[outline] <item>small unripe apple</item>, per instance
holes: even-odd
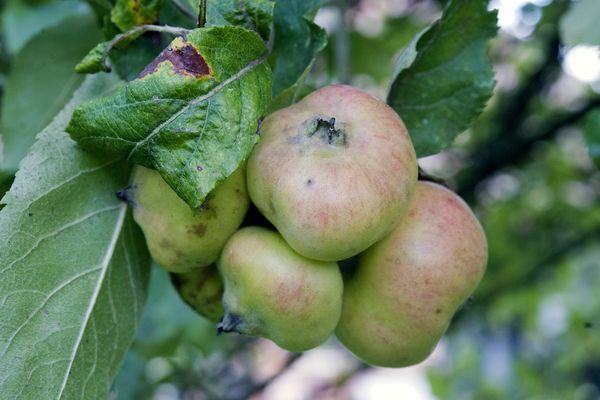
[[[348,86],[334,85],[315,91],[296,104],[269,115],[263,122],[261,140],[253,151],[248,163],[248,187],[251,199],[257,207],[278,230],[293,249],[306,257],[326,261],[336,261],[356,255],[391,232],[406,213],[417,180],[417,167],[414,149],[403,123],[396,113],[383,102],[360,90]]]
[[[222,298],[223,290],[223,284],[215,264],[204,268],[197,268],[189,272],[180,274],[174,273],[170,274],[172,283],[182,299],[186,303],[200,315],[214,322],[218,322],[223,314]]]
[[[343,286],[341,274],[336,263],[311,260],[292,250],[278,233],[260,227],[246,227],[235,233],[226,244],[218,263],[218,267],[224,283],[223,305],[225,310],[223,318],[217,329],[221,332],[236,332],[253,336],[262,336],[270,339],[283,348],[295,352],[308,350],[324,342],[333,332],[340,316]]]
[[[130,185],[123,197],[132,204],[134,219],[143,230],[150,253],[156,262],[169,272],[186,272],[196,268],[209,266],[216,261],[226,241],[239,227],[248,209],[249,201],[245,181],[245,170],[242,166],[214,189],[207,198],[201,209],[194,211],[178,196],[162,178],[158,172],[141,166],[135,166],[132,173]]]
[[[451,191],[437,184],[426,182],[419,182],[408,215],[390,235],[370,248],[359,257],[357,271],[345,282],[343,311],[336,333],[339,340],[360,359],[372,365],[387,367],[402,367],[421,362],[431,353],[447,328],[452,317],[458,308],[474,291],[483,275],[487,261],[487,244],[485,235],[478,221],[466,203]]]

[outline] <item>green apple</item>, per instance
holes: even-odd
[[[157,263],[170,272],[186,272],[196,268],[208,266],[216,261],[226,241],[239,227],[248,209],[249,201],[245,181],[245,170],[242,166],[214,189],[209,195],[201,209],[194,211],[174,192],[156,171],[139,166],[135,166],[132,173],[130,185],[125,194],[126,199],[132,204],[134,219],[143,230],[150,253]]]
[[[179,274],[175,273],[170,274],[172,283],[182,299],[186,303],[200,315],[214,322],[218,322],[224,312],[222,304],[223,284],[215,264],[204,268],[198,268],[186,273]]]
[[[343,310],[336,334],[339,340],[360,359],[369,364],[386,367],[400,367],[412,365],[425,359],[432,351],[447,328],[452,317],[458,308],[474,291],[482,277],[487,263],[487,242],[482,227],[466,203],[451,191],[437,184],[420,181],[408,215],[390,235],[370,248],[359,257],[357,270],[345,283]]]
[[[316,261],[302,256],[291,249],[278,233],[260,227],[246,227],[235,233],[227,243],[218,262],[218,267],[224,283],[223,305],[226,313],[218,327],[219,332],[236,332],[253,336],[262,336],[270,339],[284,349],[297,352],[314,348],[326,340],[333,332],[339,319],[342,303],[343,282],[337,263]]]
[[[296,104],[269,115],[262,124],[261,139],[249,158],[247,174],[250,197],[257,207],[278,230],[293,249],[306,257],[326,261],[336,261],[356,255],[387,235],[396,227],[407,211],[416,184],[417,172],[415,153],[404,124],[395,112],[383,102],[362,91],[348,86],[334,85],[315,91]]]

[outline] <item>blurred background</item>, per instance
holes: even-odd
[[[423,170],[444,180],[474,208],[486,231],[490,246],[489,268],[480,287],[460,310],[432,356],[420,365],[402,369],[373,368],[360,363],[333,339],[316,349],[300,355],[287,353],[266,340],[216,334],[215,325],[199,317],[180,300],[165,273],[154,267],[149,299],[139,333],[114,386],[114,399],[190,400],[211,399],[297,400],[306,399],[407,400],[452,399],[600,399],[600,173],[589,157],[582,135],[600,126],[594,122],[600,107],[600,54],[598,46],[576,45],[578,37],[595,29],[600,43],[600,1],[532,0],[490,0],[489,8],[499,9],[499,36],[489,44],[498,86],[485,111],[471,129],[459,136],[451,150],[419,160]],[[395,58],[413,35],[439,17],[445,1],[423,0],[359,0],[326,2],[314,19],[327,30],[331,40],[307,79],[307,91],[334,82],[351,83],[384,99]],[[2,17],[2,34],[5,41],[0,60],[0,88],[12,63],[21,62],[10,55],[24,43],[15,42],[15,31],[27,30],[26,18],[10,9],[7,2]],[[20,11],[41,6],[32,1]],[[71,2],[69,7],[86,7],[86,3]]]

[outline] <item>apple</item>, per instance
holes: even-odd
[[[227,243],[218,262],[218,268],[224,283],[223,305],[225,312],[222,320],[218,327],[218,332],[234,332],[254,336],[262,336],[270,339],[283,348],[293,352],[305,351],[318,346],[333,333],[341,313],[343,285],[341,274],[336,263],[312,260],[294,252],[278,233],[259,227],[245,227],[234,234]]]
[[[186,273],[174,273],[170,274],[172,283],[182,299],[186,303],[200,315],[214,322],[218,322],[223,313],[223,308],[221,299],[223,292],[223,284],[215,264],[204,268],[198,268]]]
[[[269,115],[262,124],[261,139],[249,158],[247,173],[249,195],[255,205],[277,229],[293,249],[305,257],[325,261],[337,261],[356,255],[387,235],[396,227],[406,213],[416,184],[417,168],[415,153],[403,122],[393,110],[383,102],[356,88],[342,85],[331,85],[315,91],[296,104]]]
[[[150,253],[156,262],[169,272],[186,272],[196,268],[209,266],[216,261],[226,241],[239,227],[249,207],[249,201],[245,180],[245,170],[242,166],[221,183],[210,193],[200,210],[192,210],[170,187],[162,178],[158,172],[141,166],[134,166],[129,187],[123,195],[132,206],[134,219],[143,230]]]
[[[475,289],[483,276],[487,261],[487,242],[484,232],[477,219],[466,203],[455,194],[441,185],[427,182],[419,182],[411,207],[407,216],[390,235],[370,248],[359,257],[357,269],[345,282],[343,310],[336,332],[338,339],[359,358],[371,365],[386,367],[400,367],[412,365],[425,359],[433,350],[448,326],[453,315]]]

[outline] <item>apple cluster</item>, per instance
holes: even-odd
[[[385,103],[360,90],[348,86],[334,85],[315,91],[296,104],[269,115],[262,124],[261,139],[248,161],[212,191],[200,210],[191,210],[155,171],[138,166],[133,171],[128,199],[132,202],[134,218],[144,232],[149,249],[156,262],[171,273],[172,279],[182,298],[200,314],[218,323],[218,331],[267,337],[289,351],[306,351],[319,345],[334,333],[342,344],[363,361],[376,366],[401,367],[419,363],[432,352],[459,306],[470,296],[483,276],[487,260],[487,244],[484,232],[468,205],[454,193],[439,184],[417,180],[418,170],[414,148],[401,118]],[[254,226],[241,226],[251,201],[275,229]],[[355,265],[342,276],[339,261],[353,259]]]

